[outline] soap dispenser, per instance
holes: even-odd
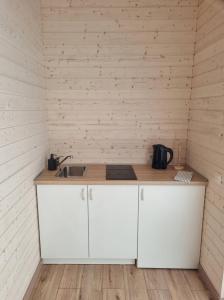
[[[48,170],[53,171],[53,170],[57,170],[58,163],[58,159],[56,158],[55,158],[54,154],[50,154],[50,158],[48,160]]]

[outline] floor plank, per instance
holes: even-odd
[[[78,296],[79,294],[77,290],[75,289],[59,289],[57,295],[56,300],[78,300]]]
[[[125,283],[128,288],[146,290],[146,284],[143,271],[140,269],[136,268],[136,266],[132,265],[125,265],[124,268],[124,273]]]
[[[103,300],[103,296],[102,291],[91,290],[75,289],[59,289],[58,292],[56,300]]]
[[[76,289],[81,288],[81,284],[83,272],[83,266],[81,265],[65,265],[65,266],[61,282],[59,288],[70,289]]]
[[[126,300],[148,300],[148,297],[147,290],[136,289],[134,290],[130,290],[126,291]]]
[[[122,265],[104,265],[103,276],[103,288],[106,289],[123,289],[124,287],[124,266]]]
[[[62,278],[64,269],[64,265],[43,265],[42,268],[40,278],[37,286],[33,291],[31,295],[31,299],[34,300],[55,300],[59,286],[60,282]]]
[[[127,265],[125,266],[124,267],[124,280],[125,284],[126,298],[129,300],[148,300],[148,297],[144,274],[141,269],[137,269],[135,266],[131,265]]]
[[[202,291],[193,291],[193,294],[195,298],[195,300],[207,300],[211,299],[209,295],[208,291],[204,290]]]
[[[103,300],[103,294],[102,290],[85,289],[84,291],[84,289],[80,289],[79,291],[77,300]]]
[[[83,271],[81,287],[84,290],[100,291],[102,290],[103,274],[103,265],[85,265]]]
[[[184,275],[183,271],[179,270],[168,270],[165,274],[168,287],[169,290],[172,298],[172,300],[195,300],[194,296],[192,292]]]
[[[145,269],[144,272],[147,288],[149,290],[168,290],[168,287],[165,274],[166,274],[167,270],[159,269]]]
[[[184,275],[184,272],[181,270],[166,270],[168,271],[164,273],[165,275],[166,280],[169,287],[170,282],[171,283],[177,286],[188,286],[188,283]]]
[[[172,300],[170,293],[168,290],[148,290],[148,292],[149,300]]]
[[[126,300],[125,293],[124,289],[103,289],[103,300]]]
[[[198,271],[186,270],[150,269],[139,269],[132,265],[42,265],[38,282],[33,289],[30,300],[209,300],[209,294],[201,282],[197,272]]]
[[[192,291],[198,291],[205,290],[205,288],[203,284],[199,278],[197,272],[192,270],[186,270],[188,271],[184,271],[184,275]]]

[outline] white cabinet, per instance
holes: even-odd
[[[133,259],[137,258],[137,235],[138,213],[138,186],[112,185],[113,186],[99,185],[90,186],[80,185],[38,185],[37,188],[41,251],[41,256],[46,262],[52,259],[63,261],[63,259],[128,259]]]
[[[59,259],[68,258],[84,258],[88,257],[88,219],[87,186],[73,185],[37,185],[38,201],[39,224],[40,232],[41,254],[42,258],[55,258]]]
[[[139,223],[138,246],[138,267],[161,268],[197,268],[199,261],[203,212],[205,186],[192,185],[184,186],[172,185],[149,185],[149,186],[139,186]]]
[[[205,187],[196,185],[90,185],[37,185],[41,254],[45,263],[69,262],[76,263],[94,263],[110,261],[132,261],[137,258],[137,267],[162,268],[197,268],[199,261],[203,212]]]
[[[138,211],[138,185],[94,185],[92,186],[88,186],[89,202],[89,238],[90,258],[103,258],[132,259],[137,258],[137,233]]]

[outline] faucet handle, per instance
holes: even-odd
[[[58,160],[64,156],[56,156],[55,159]]]
[[[60,161],[60,157],[61,158],[64,156],[59,156],[55,155],[55,158],[57,166],[59,166]]]
[[[51,153],[50,156],[55,159],[58,160],[62,157],[64,156],[58,156],[57,154],[53,153]]]
[[[63,162],[69,158],[70,159],[74,158],[73,157],[72,155],[67,155],[69,156],[59,156],[56,158],[57,162],[57,166],[60,166]],[[60,158],[63,157],[63,158],[60,162]]]

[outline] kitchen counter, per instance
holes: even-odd
[[[74,178],[63,178],[55,176],[58,171],[51,171],[45,170],[34,180],[35,184],[42,185],[62,184],[64,185],[68,184],[73,185],[90,184],[111,184],[115,185],[144,184],[174,184],[179,185],[184,183],[173,180],[177,172],[173,167],[174,166],[170,166],[165,170],[157,170],[153,169],[148,165],[140,164],[132,165],[138,180],[106,180],[106,165],[102,164],[82,164],[87,166],[86,174],[82,177]],[[190,185],[207,185],[207,179],[202,176],[198,173],[186,165],[184,170],[193,171],[193,177]]]

